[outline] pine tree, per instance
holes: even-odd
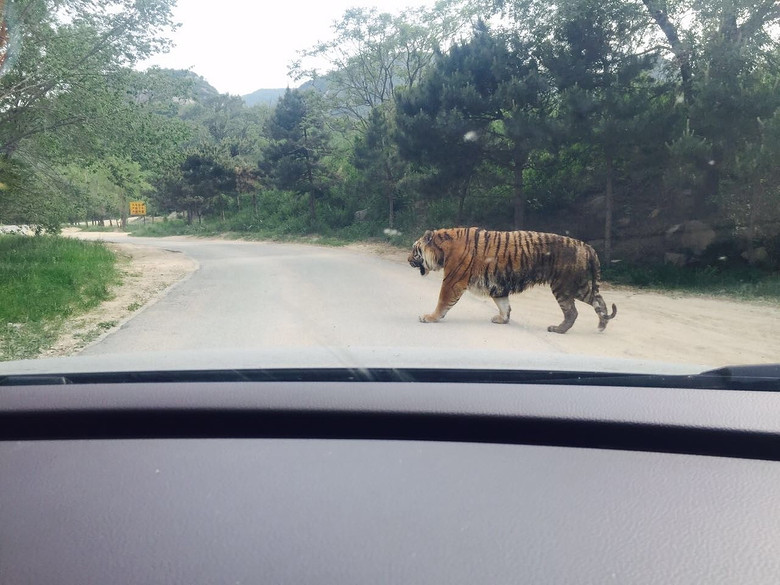
[[[308,197],[310,227],[316,224],[316,201],[327,193],[328,174],[323,161],[328,152],[328,134],[325,129],[323,112],[317,107],[317,97],[315,93],[288,89],[277,105],[265,128],[271,141],[264,151],[264,170],[271,178],[277,188],[291,191]]]

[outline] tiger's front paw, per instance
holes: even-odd
[[[421,315],[418,320],[422,323],[433,323],[438,321],[439,319],[434,316],[435,315],[428,314],[426,315]]]
[[[499,314],[494,316],[491,320],[493,323],[498,324],[507,324],[509,321],[509,317],[504,318],[502,315]]]

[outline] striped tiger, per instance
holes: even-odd
[[[442,229],[426,232],[414,244],[407,261],[424,276],[430,271],[445,270],[437,306],[432,313],[420,316],[420,322],[428,323],[440,321],[467,290],[480,295],[489,295],[497,305],[499,313],[491,319],[493,323],[508,324],[511,309],[508,297],[510,293],[518,293],[535,284],[549,284],[564,315],[562,324],[548,326],[548,331],[563,334],[571,328],[578,315],[574,301],[579,300],[592,306],[599,318],[598,330],[603,332],[609,320],[615,317],[617,310],[613,303],[611,315],[599,291],[600,265],[596,252],[589,244],[566,236],[528,231],[490,231],[472,227]]]

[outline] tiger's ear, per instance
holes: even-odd
[[[426,244],[430,243],[433,237],[433,231],[429,230],[427,230],[423,235],[422,239],[425,244]]]

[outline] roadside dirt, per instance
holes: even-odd
[[[565,335],[545,337],[554,348],[569,353],[609,357],[711,365],[773,363],[780,361],[780,336],[776,333],[780,322],[780,304],[762,301],[742,301],[710,296],[652,292],[621,286],[602,284],[601,291],[609,308],[614,303],[618,308],[617,317],[597,340],[592,337],[590,327],[582,324],[595,322],[593,311],[578,302],[579,319],[575,327]],[[560,311],[548,287],[536,287],[511,297],[513,321],[531,329],[546,330],[546,326],[560,318]],[[408,252],[382,243],[362,243],[346,246],[356,252],[374,254],[399,264],[406,264]],[[490,300],[481,299],[487,314],[495,308]],[[430,309],[435,305],[436,299],[430,298]]]
[[[128,243],[119,244],[105,243],[108,247],[117,253],[121,281],[114,286],[111,299],[85,314],[69,319],[62,328],[63,333],[54,345],[39,357],[54,357],[74,355],[87,346],[101,339],[111,331],[128,321],[136,314],[163,296],[169,288],[194,272],[198,267],[197,262],[180,253]],[[72,228],[63,230],[63,235],[91,240],[99,239],[102,233],[84,232]]]

